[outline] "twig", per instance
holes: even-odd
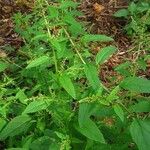
[[[86,63],[83,59],[81,55],[75,45],[69,34],[65,28],[63,28],[67,36],[75,50],[77,54],[81,60],[83,64],[87,64]]]

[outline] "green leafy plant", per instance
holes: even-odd
[[[50,2],[46,0],[37,0],[32,13],[28,14],[23,14],[19,13],[14,15],[14,20],[16,31],[24,39],[24,45],[16,52],[16,56],[12,61],[9,57],[0,61],[0,71],[1,75],[0,88],[0,116],[0,139],[5,147],[7,149],[42,150],[46,150],[50,149],[55,150],[74,150],[81,149],[85,150],[114,149],[128,149],[129,145],[133,149],[145,150],[149,148],[149,122],[148,118],[149,108],[145,106],[148,102],[149,97],[143,95],[149,93],[150,81],[146,79],[135,76],[135,72],[124,76],[123,81],[117,83],[113,87],[107,88],[100,79],[99,74],[99,67],[113,55],[118,49],[111,44],[113,39],[105,35],[94,35],[86,32],[83,23],[79,22],[78,18],[81,14],[77,9],[78,3],[69,0],[65,1],[60,1]],[[97,42],[103,45],[107,42],[107,47],[103,46],[99,51],[96,56],[90,53],[90,46],[91,42]],[[115,69],[121,72],[131,65],[127,62]],[[143,115],[144,111],[148,114]]]
[[[137,45],[139,46],[135,48],[138,50],[149,50],[149,36],[150,22],[149,24],[150,16],[150,2],[146,0],[142,1],[136,1],[131,2],[127,9],[121,9],[114,14],[115,17],[123,17],[127,19],[128,21],[127,25],[126,25],[125,29],[128,35],[129,35],[135,38],[134,39],[135,45]]]

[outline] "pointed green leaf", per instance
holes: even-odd
[[[115,112],[121,120],[123,123],[124,119],[124,112],[121,107],[117,104],[113,106]]]
[[[30,148],[28,149],[33,150],[60,150],[59,142],[56,141],[58,140],[55,140],[52,136],[52,138],[48,136],[43,136],[41,137],[40,137],[36,139],[30,144]]]
[[[134,141],[137,145],[139,150],[148,150],[150,147],[150,120],[134,120],[131,125],[130,128],[130,132],[132,137]]]
[[[53,44],[54,50],[55,48],[57,53],[57,57],[58,59],[62,58],[65,52],[65,50],[66,46],[65,48],[66,44],[65,42],[59,42],[59,40],[58,39],[54,39],[52,40],[51,41],[52,46]]]
[[[109,46],[104,48],[103,48],[97,53],[96,58],[96,62],[97,64],[101,64],[108,60],[109,56],[110,58],[111,56],[112,55],[116,52],[117,48],[113,46]]]
[[[28,150],[25,148],[9,148],[6,150]]]
[[[6,124],[6,121],[4,119],[0,118],[0,132]]]
[[[88,120],[90,116],[91,116],[95,109],[95,105],[90,104],[86,103],[81,103],[79,107],[79,112],[78,119],[79,125],[81,128],[87,118]]]
[[[42,100],[37,101],[39,100],[35,101],[34,101],[29,104],[24,111],[23,114],[33,113],[38,112],[47,108],[49,105],[48,101]]]
[[[54,19],[58,18],[59,14],[58,8],[55,6],[50,5],[48,8],[48,14],[50,19]]]
[[[42,40],[46,39],[44,40],[48,39],[48,35],[46,34],[39,34],[37,35],[31,39],[31,42],[40,41],[38,40]]]
[[[48,56],[42,56],[40,57],[35,59],[30,62],[26,68],[27,69],[35,67],[37,67],[44,64],[49,62],[49,60],[50,60]]]
[[[85,64],[85,73],[88,80],[90,84],[93,88],[94,90],[98,90],[101,86],[101,83],[99,79],[97,70],[95,66],[91,64],[87,64],[86,66]]]
[[[132,15],[137,11],[137,5],[133,2],[131,2],[131,3],[128,8],[128,9]]]
[[[120,87],[125,88],[123,89],[131,91],[135,92],[146,93],[150,93],[150,80],[148,80],[143,78],[135,77],[127,77],[129,78],[125,78],[120,85]]]
[[[76,97],[75,89],[73,84],[70,78],[65,74],[64,74],[59,77],[59,81],[61,85],[67,92],[67,93],[75,99]]]
[[[94,122],[90,119],[86,119],[82,125],[82,127],[77,128],[78,131],[85,136],[90,139],[101,143],[105,143],[105,140],[102,133],[101,132]]]
[[[18,135],[23,132],[26,131],[27,128],[30,123],[31,119],[28,115],[20,115],[22,116],[18,116],[12,119],[2,131],[0,134],[0,139],[3,140],[7,138],[8,137],[12,137],[16,135]]]
[[[129,13],[127,9],[121,9],[117,11],[114,15],[116,17],[127,17]]]
[[[20,89],[17,93],[16,96],[17,100],[18,98],[20,102],[24,104],[28,103],[26,101],[24,101],[28,99],[24,92],[25,91]]]
[[[78,117],[79,127],[77,127],[77,130],[87,137],[88,138],[92,140],[97,141],[102,143],[106,143],[105,142],[104,138],[102,134],[96,125],[90,118],[90,117],[97,109],[94,104],[82,103],[81,103],[79,107],[79,113]]]
[[[114,40],[112,38],[105,35],[99,35],[87,34],[89,35],[84,35],[81,39],[82,42],[86,43],[99,41],[100,42],[110,42]]]
[[[119,86],[116,86],[107,97],[106,100],[106,101],[111,103],[113,101],[119,99],[119,96],[117,95],[120,89]]]

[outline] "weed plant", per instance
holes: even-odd
[[[77,17],[83,15],[77,9],[78,3],[68,0],[58,0],[54,2],[46,0],[37,0],[32,13],[28,14],[24,14],[18,13],[14,15],[15,29],[18,34],[23,38],[25,44],[18,50],[12,50],[16,57],[7,57],[0,60],[0,74],[1,78],[0,85],[0,139],[7,150],[102,150],[124,150],[131,149],[148,150],[150,146],[150,122],[149,118],[150,106],[149,96],[150,90],[150,80],[137,76],[138,67],[136,70],[132,69],[132,62],[126,62],[114,69],[123,76],[122,81],[115,82],[115,85],[109,88],[104,86],[99,76],[99,67],[109,59],[113,54],[117,52],[117,48],[112,45],[113,38],[103,35],[94,35],[86,32],[85,28],[83,23],[78,21]],[[146,5],[146,10],[140,13],[134,10],[137,5],[133,3],[129,6],[129,10],[122,10],[132,14],[130,14],[132,21],[126,28],[129,34],[139,37],[139,33],[142,37],[141,42],[145,43],[145,36],[147,36],[149,24],[142,24],[141,15],[150,19],[149,14],[149,3],[137,4],[141,6]],[[91,52],[90,47],[91,42],[98,42],[103,45],[109,46],[101,48],[95,57]],[[132,24],[136,19],[142,29],[135,30]]]

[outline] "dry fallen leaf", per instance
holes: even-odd
[[[93,6],[93,8],[95,12],[96,14],[97,12],[97,14],[102,12],[105,8],[104,6],[97,3],[96,2]]]

